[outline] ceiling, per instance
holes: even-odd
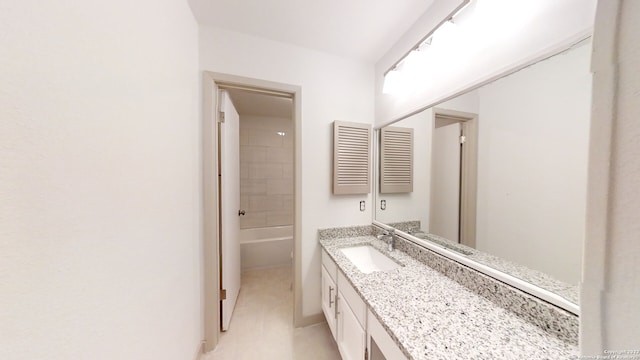
[[[278,41],[372,63],[376,63],[421,15],[430,7],[434,0],[248,0],[188,0],[195,16],[200,24],[221,28]]]
[[[262,116],[269,117],[292,118],[293,103],[292,99],[271,95],[267,95],[250,91],[234,89],[226,89],[237,111],[241,116]]]

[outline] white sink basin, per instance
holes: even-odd
[[[401,266],[382,253],[371,246],[365,245],[361,246],[358,246],[340,249],[340,250],[360,271],[367,274],[372,272],[390,270],[397,268]]]

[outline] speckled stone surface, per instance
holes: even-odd
[[[565,342],[578,345],[579,329],[579,322],[577,316],[494,279],[475,270],[467,267],[424,248],[415,245],[399,237],[396,244],[398,249],[408,254],[419,261],[466,287],[470,290],[527,321],[536,325]]]
[[[415,221],[408,221],[389,223],[385,225],[387,225],[394,228],[394,229],[398,229],[404,232],[408,232],[418,230],[421,228],[421,222],[417,220]]]
[[[565,359],[578,355],[577,345],[566,341],[520,317],[435,270],[399,249],[390,253],[386,251],[386,244],[370,235],[340,238],[321,237],[320,244],[332,258],[403,352],[411,359]],[[370,244],[403,265],[397,269],[367,274],[361,273],[338,249],[359,244]],[[401,240],[398,245],[403,248],[410,246]],[[441,260],[451,263],[456,263],[443,257]]]
[[[449,240],[445,238],[429,233],[419,233],[414,236],[437,243],[447,244],[447,246],[456,248],[468,253],[466,256],[471,259],[518,278],[559,295],[572,302],[577,304],[579,300],[579,295],[578,287],[561,281],[547,274],[504,259]]]
[[[361,226],[352,226],[344,227],[328,228],[318,229],[318,237],[320,240],[327,239],[354,237],[370,235],[374,235],[374,227],[371,225],[365,225]]]

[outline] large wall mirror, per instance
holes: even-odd
[[[564,307],[577,314],[578,286],[581,275],[582,246],[584,237],[591,96],[591,41],[587,39],[560,53],[433,107],[389,125],[390,128],[413,129],[412,187],[410,192],[381,192],[379,170],[376,176],[375,220],[403,231],[451,253],[516,278],[552,293],[573,305]],[[381,143],[378,129],[376,143],[379,161]]]

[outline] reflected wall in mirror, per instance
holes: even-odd
[[[375,216],[377,221],[408,231],[415,236],[464,253],[470,258],[558,294],[574,303],[578,302],[577,285],[580,279],[585,220],[588,144],[590,123],[591,81],[590,65],[591,44],[589,39],[568,50],[484,86],[395,123],[391,126],[414,129],[413,178],[413,192],[381,195],[378,185]],[[384,199],[385,211],[379,206]]]

